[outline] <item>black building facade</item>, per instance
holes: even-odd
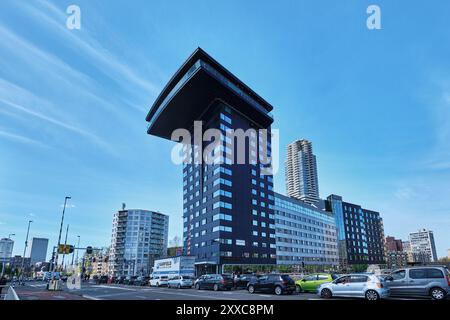
[[[364,209],[359,205],[343,201],[341,196],[331,195],[326,199],[326,206],[327,210],[333,212],[335,217],[338,237],[338,245],[340,266],[345,269],[348,265],[365,264],[385,264],[384,253],[384,232],[383,221],[379,213],[375,211]]]
[[[196,256],[197,272],[221,272],[225,265],[263,265],[276,264],[276,260],[273,178],[266,170],[271,164],[267,162],[271,149],[270,126],[273,121],[270,113],[273,107],[202,50],[199,47],[174,75],[155,102],[147,117],[149,134],[169,139],[175,129],[183,128],[187,130],[192,138],[190,143],[184,145],[185,162],[183,166],[183,232],[184,254]],[[247,135],[244,139],[245,151],[245,163],[238,163],[239,152],[237,139],[231,133],[241,128]],[[205,133],[210,129],[220,130],[220,141],[205,139]],[[216,144],[207,162],[204,153],[214,141]],[[267,130],[266,139],[262,139],[261,129]],[[260,153],[264,146],[268,149],[266,153]],[[198,129],[199,122],[201,126],[200,139]]]

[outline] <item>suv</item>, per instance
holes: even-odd
[[[288,275],[272,274],[264,275],[257,277],[251,279],[247,285],[247,289],[249,293],[260,292],[266,292],[275,293],[276,295],[280,295],[284,293],[291,294],[296,290],[295,283],[293,279]]]
[[[213,289],[214,291],[223,290],[231,290],[234,286],[233,280],[231,276],[230,275],[222,274],[208,274],[202,276],[195,281],[195,287],[197,290],[204,289]]]
[[[426,267],[410,267],[396,270],[390,275],[385,277],[385,283],[387,287],[389,287],[392,296],[429,296],[436,300],[444,300],[450,293],[450,273],[446,266],[428,266]]]

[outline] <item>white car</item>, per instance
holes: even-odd
[[[152,276],[149,281],[149,285],[152,286],[160,287],[161,286],[167,286],[168,281],[168,277],[167,276],[163,276],[155,275],[156,276]]]
[[[190,288],[193,286],[194,282],[194,278],[190,276],[175,276],[169,280],[167,286],[170,288],[179,288],[177,289],[184,288]]]

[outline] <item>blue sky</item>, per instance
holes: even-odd
[[[434,231],[439,256],[444,256],[450,245],[450,205],[447,200],[450,194],[450,32],[448,26],[449,1],[420,2],[400,1],[229,1],[90,1],[2,0],[0,8],[0,237],[15,233],[14,254],[22,254],[27,221],[33,219],[30,236],[49,237],[53,245],[56,241],[64,195],[72,196],[65,220],[70,224],[69,243],[81,235],[81,245],[104,246],[110,243],[112,216],[124,201],[128,207],[157,210],[170,215],[170,238],[182,233],[182,169],[169,161],[172,143],[146,134],[145,115],[158,93],[176,70],[197,46],[202,47],[274,106],[274,128],[280,129],[281,155],[283,160],[287,144],[298,138],[311,139],[318,161],[320,194],[323,198],[331,193],[340,194],[347,200],[381,212],[386,234],[406,239],[409,232],[428,227]],[[366,7],[373,3],[381,6],[382,30],[367,30],[366,25]],[[66,8],[73,3],[81,8],[81,30],[66,29]],[[284,174],[282,169],[275,177],[275,191],[285,193]]]

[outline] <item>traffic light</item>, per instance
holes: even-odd
[[[89,245],[86,249],[86,254],[92,254],[93,252],[93,248],[90,246]]]

